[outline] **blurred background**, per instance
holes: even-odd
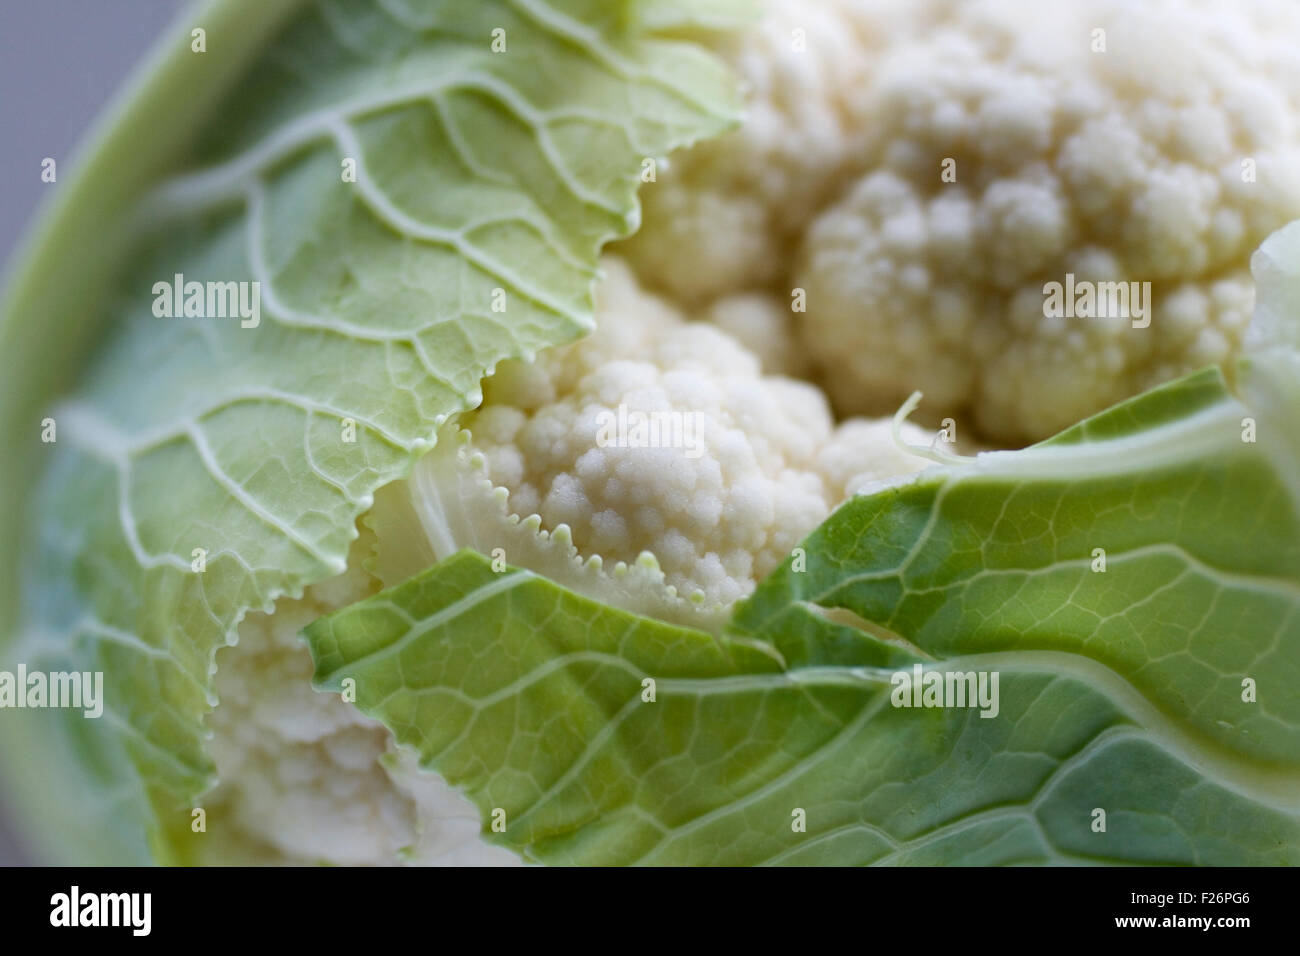
[[[177,11],[188,4],[183,0],[8,0],[0,5],[0,160],[0,261],[6,263],[42,202],[71,175],[76,148],[93,120]],[[22,834],[0,803],[0,866],[34,862],[22,846]],[[57,159],[58,183],[45,185],[40,178],[40,163],[47,156]]]

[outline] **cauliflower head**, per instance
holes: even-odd
[[[221,782],[207,803],[249,861],[517,864],[515,856],[481,841],[476,810],[346,701],[310,689],[312,662],[297,634],[310,621],[401,581],[465,546],[540,573],[575,591],[638,613],[712,630],[844,499],[920,471],[931,434],[909,424],[840,415],[887,415],[918,387],[940,415],[969,415],[985,437],[1012,444],[1041,437],[1150,385],[1234,354],[1254,304],[1247,255],[1270,230],[1300,212],[1300,187],[1283,174],[1300,159],[1300,71],[1275,18],[1300,26],[1300,12],[1263,0],[1223,9],[1196,2],[1129,8],[1115,0],[1040,5],[1014,0],[896,3],[774,0],[759,27],[719,43],[750,86],[751,118],[739,131],[678,156],[646,190],[644,228],[604,264],[592,336],[528,360],[503,363],[485,383],[482,405],[447,423],[409,478],[378,493],[344,573],[242,621],[238,643],[220,652],[211,748]],[[1043,284],[1069,273],[1081,280],[1151,282],[1153,321],[1046,319]],[[807,311],[791,309],[790,292],[801,294]]]

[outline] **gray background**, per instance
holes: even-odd
[[[71,172],[74,147],[135,64],[187,0],[0,0],[0,177],[0,258],[6,266],[38,206]],[[19,830],[0,807],[0,865],[29,862],[20,847]],[[40,162],[47,155],[58,161],[58,184],[45,184],[40,181]]]

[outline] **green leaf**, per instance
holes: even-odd
[[[479,382],[498,362],[572,340],[592,327],[591,288],[601,245],[635,228],[640,164],[727,126],[739,105],[726,72],[700,49],[646,34],[630,0],[318,0],[308,3],[225,0],[182,19],[85,166],[85,173],[15,277],[0,327],[8,362],[59,352],[60,328],[70,329],[60,361],[72,366],[95,324],[104,330],[70,394],[55,408],[47,390],[6,394],[6,427],[49,459],[37,489],[16,469],[4,479],[11,499],[31,497],[23,611],[5,657],[33,668],[105,672],[106,713],[98,722],[49,711],[5,721],[20,780],[50,766],[63,776],[31,786],[28,799],[56,805],[65,843],[116,862],[144,859],[146,839],[165,857],[167,833],[188,831],[190,803],[211,783],[202,716],[214,704],[212,662],[244,614],[342,569],[357,519],[380,486],[404,475],[447,417],[480,401]],[[260,283],[260,314],[236,318],[160,318],[157,286],[180,274],[186,281]],[[83,277],[72,260],[87,235],[119,252]],[[57,422],[57,443],[41,445],[39,421],[47,414]],[[192,52],[191,28],[207,26],[206,52]],[[81,308],[105,317],[98,323],[72,323]],[[158,127],[161,159],[150,154],[149,127]]]
[[[1284,439],[1266,434],[1256,443],[1243,442],[1243,421],[1254,413],[1230,395],[1217,369],[1169,385],[1096,417],[1031,450],[983,454],[967,466],[931,472],[914,484],[847,505],[807,540],[808,573],[778,572],[738,615],[739,625],[759,635],[785,625],[791,607],[840,607],[906,637],[927,653],[940,658],[1003,652],[1055,652],[1099,662],[1202,742],[1260,760],[1295,766],[1300,756],[1300,600],[1300,530],[1295,497],[1265,449]],[[1259,702],[1242,702],[1242,679],[1257,681]]]
[[[913,483],[848,502],[804,543],[806,567],[790,562],[762,584],[721,637],[652,621],[580,597],[524,570],[494,574],[486,560],[468,551],[366,601],[326,617],[306,630],[322,690],[355,679],[358,704],[481,807],[486,836],[533,860],[558,863],[1124,863],[1300,864],[1300,502],[1291,378],[1261,357],[1238,368],[1240,399],[1214,369],[1157,389],[1029,450],[983,454],[969,463],[926,471]],[[930,707],[912,692],[942,678],[947,707]],[[504,834],[485,825],[497,808],[505,812]],[[1263,431],[1243,442],[1251,417]]]

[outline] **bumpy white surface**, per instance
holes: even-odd
[[[792,282],[807,289],[809,308],[802,338],[821,366],[836,406],[847,412],[881,411],[915,388],[926,392],[927,405],[960,417],[970,411],[984,435],[1013,442],[1044,437],[1114,402],[1205,365],[1225,362],[1240,345],[1254,304],[1248,257],[1264,237],[1300,212],[1300,77],[1293,38],[1300,32],[1300,7],[1270,3],[1137,5],[1097,2],[1086,4],[962,4],[956,17],[925,38],[895,50],[876,68],[870,112],[876,119],[867,175],[812,224]],[[1135,329],[1127,319],[1044,318],[1043,285],[1069,273],[1078,280],[1151,282],[1151,327]],[[957,182],[942,183],[938,174],[943,158],[956,158]],[[1106,29],[1106,52],[1090,50],[1092,28]],[[1256,163],[1256,182],[1242,182],[1242,159]]]
[[[579,553],[631,564],[644,550],[655,554],[668,584],[708,605],[726,605],[749,594],[846,495],[854,479],[917,471],[927,463],[896,449],[886,424],[849,423],[837,429],[822,394],[815,387],[783,377],[764,375],[759,360],[730,336],[710,324],[688,322],[638,287],[631,272],[616,259],[608,259],[597,302],[597,332],[574,345],[545,355],[532,364],[506,363],[488,383],[484,406],[463,421],[486,460],[489,480],[510,490],[509,510],[522,517],[537,514],[544,529],[567,525]],[[657,447],[601,444],[601,415],[617,416],[621,406],[630,416],[669,412],[691,417],[699,446]],[[909,440],[923,445],[929,436],[909,428]]]
[[[767,12],[754,29],[719,40],[718,50],[749,87],[748,112],[741,128],[672,157],[653,184],[642,186],[643,222],[637,233],[622,245],[622,253],[634,261],[642,280],[691,310],[722,294],[763,284],[783,270],[789,247],[819,207],[834,196],[864,144],[858,117],[863,115],[871,62],[910,18],[908,0],[767,0]]]
[[[646,227],[626,248],[640,275],[689,303],[760,287],[808,294],[799,336],[840,414],[886,414],[916,388],[927,393],[923,413],[974,422],[988,439],[1014,444],[1039,439],[1157,383],[1231,357],[1239,347],[1254,304],[1248,256],[1267,235],[1300,214],[1300,77],[1294,38],[1300,31],[1300,7],[1285,0],[1171,0],[1137,4],[1116,0],[914,0],[905,10],[864,0],[775,1],[765,25],[727,51],[752,84],[752,118],[740,132],[687,153],[646,192]],[[1043,285],[1070,273],[1080,280],[1151,282],[1152,327],[1135,330],[1126,319],[1044,318]],[[956,182],[941,181],[941,163],[956,159]],[[1105,52],[1092,52],[1095,29],[1105,30]],[[1243,182],[1242,160],[1255,163],[1255,182]],[[804,29],[806,51],[792,47],[796,29]]]

